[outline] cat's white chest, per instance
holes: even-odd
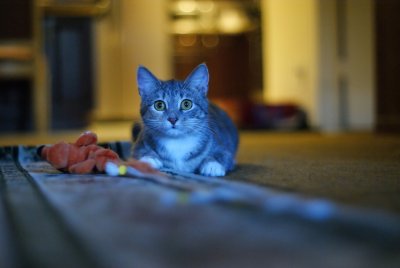
[[[184,169],[185,161],[190,153],[196,150],[199,143],[199,137],[188,137],[186,138],[180,138],[174,139],[170,138],[162,139],[161,142],[170,160],[175,163],[177,169]]]

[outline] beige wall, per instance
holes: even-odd
[[[264,96],[267,102],[277,103],[288,102],[294,102],[304,107],[315,123],[316,119],[316,106],[317,56],[315,52],[317,48],[317,11],[316,0],[262,0],[264,51]]]
[[[308,114],[313,127],[326,131],[357,130],[372,130],[374,123],[374,81],[373,68],[374,64],[373,51],[373,9],[372,0],[344,0],[346,13],[346,37],[347,55],[345,59],[339,59],[337,55],[337,31],[336,0],[262,0],[263,23],[264,75],[264,96],[266,101],[274,103],[287,102],[294,102],[302,106]],[[346,77],[348,84],[347,89],[340,94],[338,80],[340,76]]]
[[[167,19],[167,14],[165,6],[167,0],[145,1],[119,0],[121,1],[113,1],[112,9],[110,14],[98,20],[95,28],[97,49],[95,66],[97,78],[97,96],[95,114],[95,118],[102,119],[130,119],[139,117],[139,105],[140,101],[136,84],[136,67],[141,64],[148,67],[161,78],[169,78],[171,74],[171,58]]]

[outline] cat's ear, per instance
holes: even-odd
[[[137,72],[137,83],[139,91],[140,96],[150,93],[154,90],[160,85],[160,81],[145,67],[143,66],[139,66]]]
[[[204,94],[206,94],[208,89],[209,75],[208,69],[206,65],[207,64],[202,63],[196,67],[186,79],[184,83],[185,83],[185,85],[191,88],[196,89],[203,91]]]

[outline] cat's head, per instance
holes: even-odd
[[[160,80],[146,68],[142,66],[139,67],[137,73],[137,80],[139,92],[141,99],[141,114],[143,122],[149,131],[158,132],[159,134],[173,137],[182,136],[191,133],[200,131],[207,126],[208,108],[208,103],[207,96],[209,76],[208,70],[206,64],[199,64],[184,81],[171,80],[167,81]]]

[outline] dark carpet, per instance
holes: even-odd
[[[377,209],[382,209],[399,213],[400,209],[400,136],[369,134],[351,134],[323,135],[315,133],[282,133],[244,132],[241,136],[241,142],[238,157],[238,168],[228,177],[237,180],[242,180],[263,185],[281,190],[305,194],[310,196],[328,198],[342,203]]]

